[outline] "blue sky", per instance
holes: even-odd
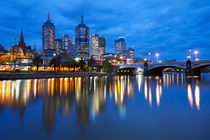
[[[19,39],[21,27],[23,30],[26,44],[32,46],[36,44],[38,50],[41,51],[42,33],[42,24],[46,21],[48,12],[50,12],[51,18],[56,27],[56,38],[61,38],[62,34],[71,34],[73,42],[74,40],[75,28],[80,22],[80,15],[84,13],[84,22],[90,29],[90,33],[96,33],[102,36],[106,37],[106,47],[107,52],[113,52],[114,48],[114,40],[123,35],[126,39],[127,47],[133,47],[136,51],[136,56],[142,58],[147,57],[147,53],[150,52],[154,53],[159,51],[161,60],[168,60],[173,59],[182,60],[187,58],[189,48],[193,50],[197,49],[199,52],[198,58],[203,59],[210,59],[210,0],[127,0],[4,0],[6,1],[1,0],[0,3],[1,6],[0,11],[0,44],[2,44],[6,49],[14,44],[14,38]]]

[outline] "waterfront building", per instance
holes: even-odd
[[[70,35],[63,35],[62,38],[62,49],[64,50],[68,50],[69,46],[70,48],[71,43],[71,39]]]
[[[20,56],[24,56],[24,52],[22,48],[18,46],[16,42],[15,42],[13,47],[12,45],[9,49],[8,47],[8,54],[11,55],[16,56],[14,57]]]
[[[123,37],[119,37],[119,39],[114,41],[115,51],[114,50],[115,55],[120,55],[124,57],[126,57],[126,45],[125,38]]]
[[[130,48],[126,51],[127,57],[127,58],[134,59],[135,57],[135,50],[133,48],[129,47]]]
[[[77,56],[81,58],[88,59],[89,57],[89,29],[83,22],[83,16],[81,16],[81,24],[79,24],[79,25],[75,27],[75,40],[77,51]]]
[[[91,37],[91,56],[96,59],[98,58],[102,58],[102,54],[106,53],[105,52],[105,39],[104,37],[100,37],[96,34],[92,34]]]
[[[62,48],[62,40],[60,39],[56,39],[55,42],[56,53],[58,56],[61,52]]]
[[[46,22],[43,24],[42,29],[42,46],[44,50],[51,49],[51,50],[55,50],[55,27],[54,25],[51,21],[49,13],[48,12],[48,17]]]

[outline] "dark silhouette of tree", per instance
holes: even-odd
[[[37,68],[37,72],[38,70],[39,65],[42,65],[43,63],[43,61],[40,56],[35,56],[33,59],[33,63]]]
[[[5,51],[4,47],[0,44],[0,53]]]
[[[113,67],[111,63],[110,64],[108,60],[104,60],[102,63],[102,70],[105,72],[112,72],[113,71]]]
[[[85,69],[86,62],[84,60],[80,60],[78,64],[78,65],[83,72]]]
[[[56,69],[56,67],[60,67],[60,58],[57,56],[56,56],[52,58],[49,65],[54,67],[54,72]]]
[[[88,61],[88,67],[94,67],[92,66],[96,63],[94,59],[93,58],[92,56]]]

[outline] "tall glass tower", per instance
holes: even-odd
[[[126,55],[126,47],[125,38],[123,37],[119,37],[119,39],[117,40],[115,40],[114,44],[115,42],[115,54],[117,55],[121,55],[125,57]]]
[[[55,27],[54,25],[51,21],[49,13],[48,12],[48,17],[46,22],[43,24],[42,29],[42,46],[44,50],[50,50],[48,49],[55,50]]]
[[[75,40],[77,51],[77,57],[84,58],[84,59],[88,59],[89,57],[89,29],[83,22],[83,16],[81,16],[81,24],[79,24],[79,25],[75,27]]]

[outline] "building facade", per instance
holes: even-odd
[[[69,35],[63,35],[62,38],[62,49],[64,50],[68,50],[69,46],[70,48],[71,42],[71,36]]]
[[[61,52],[62,48],[62,40],[60,39],[56,39],[55,42],[56,53],[58,56]]]
[[[134,59],[135,57],[135,50],[133,48],[129,47],[130,48],[126,51],[127,53],[127,58]]]
[[[43,24],[42,29],[42,46],[44,50],[51,49],[51,50],[55,50],[55,27],[53,23],[51,21],[49,13],[48,12],[48,17],[47,21]]]
[[[79,24],[79,25],[75,27],[75,40],[77,51],[77,56],[81,58],[88,59],[89,57],[89,29],[83,22],[83,16],[81,16],[81,24]]]
[[[100,37],[96,34],[92,34],[91,37],[91,56],[96,59],[98,58],[102,58],[102,54],[106,53],[105,52],[105,39],[104,37]]]
[[[120,55],[124,57],[126,57],[126,47],[125,38],[123,37],[119,37],[119,39],[114,41],[115,51],[113,52],[117,55]]]
[[[70,46],[67,51],[67,54],[70,55],[75,58],[76,56],[76,47],[75,42],[71,42]]]

